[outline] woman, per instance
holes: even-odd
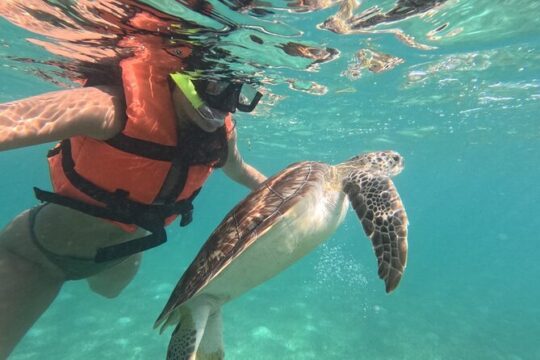
[[[201,81],[195,84],[183,75],[166,73],[166,65],[161,71],[129,63],[129,58],[121,64],[123,72],[123,88],[111,86],[95,86],[55,92],[0,105],[0,151],[65,139],[48,155],[55,194],[37,189],[36,194],[45,204],[21,213],[0,233],[0,359],[5,359],[23,336],[56,297],[65,281],[72,279],[86,279],[94,292],[109,298],[117,296],[133,278],[138,269],[141,257],[140,251],[165,241],[163,227],[181,214],[183,226],[190,221],[191,201],[213,168],[222,167],[228,177],[252,189],[265,180],[264,175],[243,161],[237,147],[235,128],[228,112],[244,106],[238,86]],[[74,180],[73,174],[95,187],[98,195]]]

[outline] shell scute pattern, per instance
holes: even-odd
[[[291,165],[285,170],[270,178],[229,212],[207,241],[178,283],[162,313],[156,322],[158,324],[175,308],[193,296],[213,279],[246,248],[267,231],[312,188],[323,183],[330,169],[329,165],[316,162],[299,162]]]

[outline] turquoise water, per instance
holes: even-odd
[[[534,1],[474,2],[451,1],[434,17],[414,17],[397,25],[437,49],[425,50],[407,46],[390,34],[369,33],[340,36],[321,30],[306,34],[312,40],[341,50],[339,59],[320,66],[319,72],[305,72],[289,67],[275,67],[269,70],[277,80],[271,90],[277,102],[263,104],[257,114],[238,116],[239,146],[246,160],[269,176],[292,162],[309,159],[338,163],[360,152],[393,148],[405,157],[405,170],[394,180],[409,215],[409,259],[404,278],[395,292],[386,296],[382,282],[377,278],[376,259],[355,215],[351,211],[342,227],[321,247],[273,279],[226,305],[223,312],[225,348],[227,359],[539,359],[540,307],[539,217],[540,103],[540,8]],[[195,221],[188,228],[169,227],[169,244],[146,252],[139,275],[119,297],[109,301],[91,293],[84,282],[67,283],[58,298],[27,335],[9,359],[164,359],[169,337],[152,330],[152,326],[180,275],[225,213],[248,192],[216,172],[196,201]],[[48,187],[45,154],[49,144],[0,154],[0,166],[5,170],[0,180],[0,218],[4,224],[21,211],[35,204],[31,186]],[[25,72],[25,65],[13,62],[6,55],[42,56],[40,50],[23,41],[26,33],[0,18],[0,44],[6,44],[0,52],[0,103],[57,88]],[[360,78],[341,74],[354,63],[354,51],[370,47],[405,60],[389,72],[374,73],[362,69]],[[327,87],[324,97],[290,89],[286,77],[314,81]],[[458,34],[431,40],[420,36],[444,21],[451,25],[442,32]],[[329,10],[302,15],[320,22]],[[301,15],[289,14],[295,23]]]

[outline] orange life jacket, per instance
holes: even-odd
[[[168,53],[159,42],[153,42],[151,38],[136,50],[134,56],[121,61],[122,81],[125,95],[127,119],[123,130],[111,139],[103,141],[84,136],[75,136],[62,142],[49,152],[49,165],[54,194],[35,189],[38,199],[64,205],[112,221],[126,231],[133,231],[139,226],[160,236],[146,244],[131,243],[132,247],[101,256],[102,261],[144,250],[166,240],[163,228],[181,214],[183,226],[190,221],[192,207],[191,202],[216,165],[223,163],[227,148],[221,150],[221,155],[202,163],[192,160],[181,139],[190,139],[191,134],[181,134],[177,131],[175,111],[173,105],[169,80],[170,73],[180,70],[179,58]],[[225,144],[232,134],[233,123],[230,114],[226,117],[224,128],[220,129]],[[200,144],[190,140],[190,152],[194,147],[205,147],[204,137]],[[162,191],[168,182],[168,192],[164,195]]]

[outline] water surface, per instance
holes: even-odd
[[[147,1],[160,11],[192,22],[191,30],[175,33],[175,42],[192,41],[202,54],[231,54],[224,58],[209,55],[202,60],[221,73],[249,77],[266,91],[265,101],[254,115],[238,115],[239,146],[246,160],[269,175],[296,161],[309,159],[338,163],[360,152],[393,148],[405,157],[405,171],[394,180],[409,213],[409,263],[399,289],[387,296],[382,282],[377,277],[375,256],[353,212],[329,241],[285,272],[224,307],[225,348],[228,359],[539,359],[540,353],[536,334],[540,333],[538,238],[539,219],[540,99],[540,5],[535,1],[446,1],[402,19],[391,19],[394,1],[366,1],[340,20],[348,26],[332,29],[332,18],[345,3],[314,2],[309,10],[289,2],[272,1],[232,10],[234,2],[215,2],[218,15],[197,13],[176,1]],[[159,335],[151,327],[179,277],[220,219],[247,191],[216,172],[196,202],[195,221],[187,228],[169,227],[169,244],[146,253],[140,273],[122,295],[110,301],[89,292],[84,282],[70,282],[13,353],[11,359],[164,359],[169,335]],[[77,12],[63,2],[46,2],[63,6],[62,20],[73,19],[73,27],[50,21],[50,14],[23,30],[15,16],[21,5],[44,6],[42,1],[1,4],[0,35],[0,102],[9,101],[71,85],[78,70],[65,64],[88,65],[88,60],[58,54],[59,47],[76,45],[88,50],[97,45],[73,40],[73,28],[87,36],[92,25],[106,60],[114,44],[106,44],[103,25],[83,11],[95,3],[112,7],[118,2],[78,2]],[[0,217],[4,223],[34,203],[31,186],[49,187],[45,156],[48,145],[2,153],[0,159],[3,170]],[[282,47],[290,42],[332,54],[320,62],[286,53]],[[252,40],[251,34],[264,39],[264,45]]]

